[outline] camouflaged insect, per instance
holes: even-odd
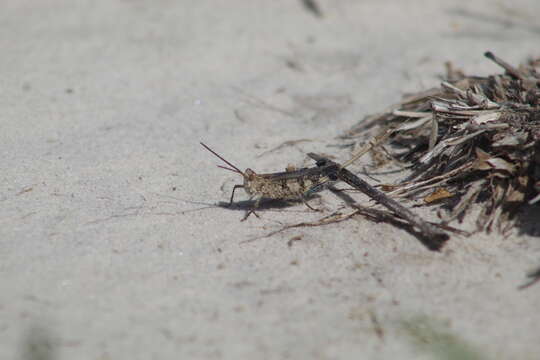
[[[234,185],[230,200],[229,206],[233,203],[235,190],[242,187],[250,197],[250,200],[256,199],[253,207],[245,216],[242,220],[245,220],[252,213],[258,216],[255,212],[259,205],[261,199],[292,200],[301,200],[308,207],[313,210],[318,211],[307,203],[307,198],[313,194],[323,189],[328,183],[328,178],[323,173],[319,167],[296,169],[291,166],[287,166],[287,171],[274,173],[258,174],[249,167],[243,172],[207,146],[201,142],[201,145],[213,154],[226,163],[229,167],[218,165],[219,167],[242,175],[244,180],[243,184]]]

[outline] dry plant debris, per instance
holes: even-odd
[[[383,188],[390,196],[417,200],[421,198],[424,204],[441,206],[443,225],[457,219],[461,221],[467,213],[475,213],[476,230],[489,232],[496,229],[505,235],[513,226],[516,212],[524,205],[540,202],[540,87],[540,58],[515,68],[490,52],[486,52],[485,56],[503,68],[505,73],[485,77],[467,76],[447,63],[447,77],[439,87],[406,97],[402,102],[389,108],[382,113],[370,116],[350,130],[342,138],[354,139],[371,133],[378,141],[371,151],[388,158],[408,163],[411,174],[396,185],[389,185]]]

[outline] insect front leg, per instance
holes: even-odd
[[[244,185],[237,184],[239,185],[235,185],[233,188],[229,204],[228,205],[229,207],[232,206],[234,197],[235,190],[238,188],[244,188]]]

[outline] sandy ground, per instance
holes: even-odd
[[[540,229],[502,239],[496,235],[452,238],[442,252],[430,252],[409,233],[387,224],[375,224],[362,217],[326,227],[293,229],[260,240],[245,242],[291,223],[316,220],[342,207],[342,200],[326,191],[312,204],[326,209],[324,214],[311,212],[301,204],[283,208],[268,207],[241,223],[244,210],[208,206],[227,199],[239,176],[216,167],[220,162],[197,143],[202,140],[240,167],[263,172],[282,171],[287,164],[308,164],[306,153],[312,151],[348,159],[349,151],[333,146],[341,143],[335,137],[368,115],[400,100],[402,94],[436,86],[448,60],[472,74],[484,75],[501,71],[481,55],[488,49],[515,65],[540,52],[539,1],[515,1],[510,9],[501,1],[320,1],[322,18],[305,9],[299,1],[13,1],[3,1],[0,17],[0,79],[0,148],[2,159],[0,178],[0,359],[382,359],[537,359],[540,352],[540,285],[519,292],[527,271],[540,264]],[[286,140],[311,139],[268,153]],[[370,163],[367,157],[350,169]],[[415,209],[433,217],[428,209]],[[240,190],[238,200],[248,199]],[[366,197],[351,195],[362,202]]]

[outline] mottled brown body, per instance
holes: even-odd
[[[255,199],[254,207],[250,210],[242,220],[244,220],[252,213],[258,216],[254,210],[258,208],[260,201],[264,198],[280,200],[302,200],[311,210],[316,210],[307,204],[306,199],[310,195],[322,189],[324,185],[328,180],[326,176],[323,176],[322,172],[319,167],[309,168],[304,168],[296,170],[289,165],[286,172],[259,174],[248,168],[243,172],[202,143],[200,144],[232,168],[217,165],[220,167],[237,173],[243,176],[244,180],[243,185],[234,185],[229,205],[233,203],[234,197],[234,193],[237,188],[243,188],[250,197],[250,200]]]
[[[263,174],[258,174],[248,168],[245,172],[243,188],[249,196],[264,198],[289,200],[302,199],[312,193],[314,188],[318,185],[322,177],[320,171],[314,172],[309,170],[313,169],[306,168],[277,173]]]

